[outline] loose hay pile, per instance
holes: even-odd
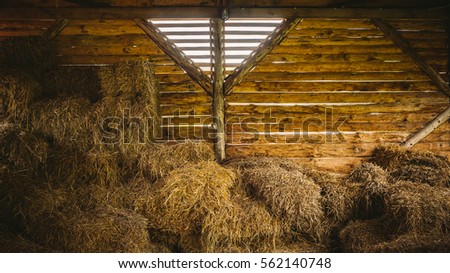
[[[401,147],[385,146],[381,146],[374,150],[372,162],[380,166],[388,171],[393,180],[408,181],[420,183],[426,183],[432,186],[450,186],[450,164],[446,157],[437,155],[429,152],[412,150]]]
[[[38,253],[47,252],[44,247],[38,245],[26,239],[19,234],[17,234],[8,227],[0,223],[0,253]]]

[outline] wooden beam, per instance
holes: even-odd
[[[137,18],[221,18],[221,15],[217,7],[106,7],[102,8],[78,7],[40,8],[34,8],[0,8],[0,20],[34,20],[53,19],[94,20],[98,19],[109,20],[131,20]],[[368,18],[401,19],[446,19],[447,15],[445,9],[417,9],[389,8],[385,9],[363,8],[298,8],[294,7],[286,8],[274,7],[252,8],[243,8],[235,7],[227,9],[229,12],[229,18],[291,18],[295,17],[300,18],[351,18],[355,19]]]
[[[179,49],[155,26],[150,22],[144,19],[135,19],[136,24],[140,27],[155,44],[163,51],[181,68],[196,82],[209,94],[212,95],[212,90],[211,81],[209,77],[205,75],[201,69],[195,65],[193,61],[188,57]]]
[[[213,93],[213,117],[215,133],[214,138],[214,151],[216,160],[220,162],[226,159],[226,135],[225,112],[224,76],[225,72],[224,65],[225,61],[224,54],[224,24],[222,18],[211,19],[211,36],[213,59],[212,71]]]
[[[446,81],[424,60],[410,44],[407,40],[402,37],[399,32],[392,27],[389,23],[384,20],[380,19],[371,19],[372,23],[379,29],[388,37],[406,54],[410,57],[414,62],[432,81],[443,93],[450,97],[450,88]]]
[[[289,32],[297,26],[301,19],[291,18],[293,19],[287,19],[282,22],[264,42],[260,44],[250,57],[246,59],[242,65],[238,67],[226,78],[225,83],[225,94],[227,95],[231,93],[233,88],[242,82],[247,75],[267,54],[271,52],[273,48],[280,44],[282,40],[286,37]]]
[[[445,123],[450,117],[450,107],[448,107],[445,111],[440,114],[424,127],[419,131],[407,139],[402,145],[403,146],[407,148],[410,148],[414,146],[431,133],[437,128],[441,125]]]
[[[47,29],[43,35],[44,38],[50,41],[51,41],[57,37],[66,27],[69,23],[69,20],[65,19],[61,19],[54,22],[54,23],[51,27]]]

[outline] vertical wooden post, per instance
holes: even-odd
[[[225,74],[224,65],[224,26],[222,18],[215,18],[211,20],[211,37],[213,57],[211,62],[213,62],[212,69],[213,106],[214,138],[214,147],[215,157],[218,162],[223,161],[226,157],[226,144],[225,105],[224,82],[224,72]]]

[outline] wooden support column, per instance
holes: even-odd
[[[44,38],[50,41],[51,41],[57,37],[66,27],[69,23],[69,20],[65,19],[59,19],[61,20],[56,20],[54,24],[49,28],[47,29],[43,35]]]
[[[223,20],[219,18],[211,19],[211,43],[213,56],[212,61],[212,76],[213,98],[213,109],[214,135],[214,151],[216,160],[220,162],[226,159],[226,140],[225,107],[224,78],[224,64],[225,60],[224,55],[224,25]]]
[[[243,64],[235,69],[227,78],[225,82],[225,94],[227,95],[231,93],[233,88],[242,82],[249,72],[269,53],[283,40],[292,29],[294,29],[301,20],[296,18],[292,19],[286,19],[274,30],[272,34],[268,36],[264,42],[260,44],[258,48],[254,51],[250,57],[245,60]]]
[[[403,146],[407,148],[411,148],[412,147],[418,143],[432,132],[441,125],[445,123],[450,117],[450,107],[448,107],[445,111],[440,114],[424,127],[419,131],[407,139],[402,145]]]
[[[163,51],[196,82],[209,94],[212,95],[210,78],[204,74],[202,70],[189,58],[174,44],[155,26],[150,22],[144,19],[134,19],[135,23],[140,27],[155,44]]]
[[[446,81],[424,60],[410,44],[407,40],[402,37],[388,22],[382,19],[371,19],[372,23],[379,29],[397,45],[406,54],[411,57],[414,62],[431,80],[439,89],[443,93],[450,97],[450,88]]]

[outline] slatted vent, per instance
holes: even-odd
[[[188,57],[206,73],[209,75],[211,71],[212,61],[210,31],[210,19],[184,20],[173,20],[149,20],[165,35]],[[225,21],[224,25],[225,31],[225,57],[226,75],[230,74],[234,69],[242,64],[244,60],[250,56],[254,51],[274,30],[282,21],[282,19],[255,19],[249,20],[232,19]]]

